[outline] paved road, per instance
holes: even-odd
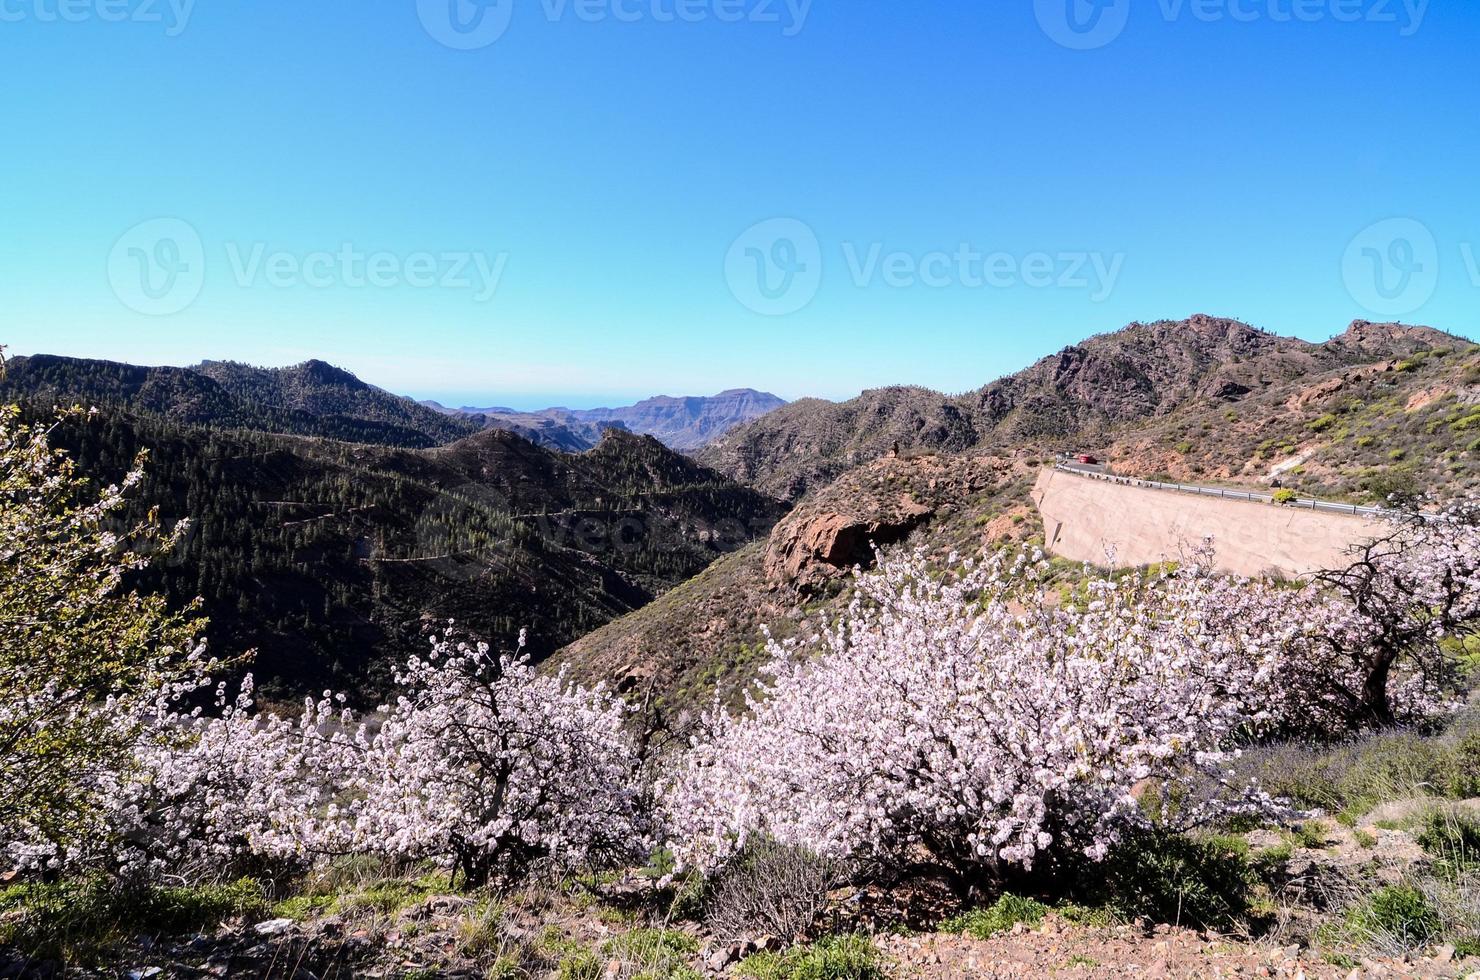
[[[1068,462],[1057,462],[1056,469],[1084,477],[1102,480],[1123,485],[1193,494],[1231,500],[1242,500],[1267,504],[1275,502],[1272,494],[1192,485],[1162,483],[1117,476],[1106,471],[1105,466]],[[1381,518],[1396,516],[1399,512],[1377,507],[1368,507],[1303,498],[1298,498],[1284,506],[1365,518]]]

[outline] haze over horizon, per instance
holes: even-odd
[[[1440,81],[1466,71],[1480,36],[1480,8],[1406,3],[1243,4],[1111,3],[1069,34],[1052,0],[951,9],[933,17],[885,3],[784,4],[691,4],[682,18],[665,2],[497,3],[472,32],[452,33],[416,4],[157,5],[157,17],[64,19],[34,0],[6,8],[0,52],[19,84],[0,111],[10,142],[0,164],[0,297],[10,349],[171,365],[223,358],[275,366],[322,358],[390,391],[449,404],[594,407],[740,387],[837,399],[891,383],[966,392],[1096,332],[1203,312],[1320,342],[1358,318],[1422,323],[1473,337],[1480,326],[1480,200],[1471,191],[1480,151],[1465,88]],[[147,86],[152,97],[100,99],[97,77]]]

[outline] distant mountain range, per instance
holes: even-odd
[[[493,428],[513,432],[539,445],[565,452],[583,452],[599,446],[606,428],[617,428],[656,438],[679,452],[698,449],[731,429],[785,405],[777,396],[746,389],[729,391],[713,397],[653,398],[628,407],[587,410],[555,408],[528,414],[505,408],[447,408],[435,402],[420,403],[382,390],[333,365],[315,359],[288,368],[261,368],[239,363],[210,361],[189,367],[146,367],[101,360],[40,355],[13,358],[0,385],[0,396],[117,407],[149,413],[173,423],[319,437],[404,448],[431,448]]]
[[[545,446],[569,452],[585,451],[599,443],[605,428],[621,428],[642,435],[651,435],[675,450],[689,451],[701,448],[735,427],[764,416],[786,405],[785,401],[771,394],[750,389],[734,389],[709,397],[655,397],[627,407],[583,410],[551,408],[529,413],[507,408],[449,408],[430,400],[420,404],[449,416],[478,421],[490,428],[506,429]]]

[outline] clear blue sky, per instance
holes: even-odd
[[[1459,0],[1362,0],[1118,0],[937,0],[814,0],[803,18],[783,0],[520,0],[483,10],[459,0],[0,0],[0,339],[16,353],[51,352],[163,364],[224,357],[272,365],[324,357],[390,390],[457,403],[594,405],[657,393],[708,393],[736,385],[837,398],[890,382],[966,391],[1081,338],[1135,321],[1213,312],[1315,340],[1385,312],[1474,336],[1480,323],[1480,5]]]

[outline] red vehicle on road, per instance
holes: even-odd
[[[1087,465],[1100,465],[1100,460],[1096,457],[1089,454],[1080,454],[1075,457],[1077,462]]]

